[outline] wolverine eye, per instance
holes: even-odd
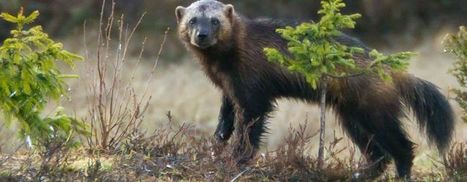
[[[211,21],[212,25],[216,25],[216,26],[220,24],[220,21],[217,19],[212,19]]]
[[[190,20],[189,23],[191,25],[197,24],[196,23],[196,18],[194,18]]]

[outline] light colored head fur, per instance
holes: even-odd
[[[181,39],[195,46],[203,49],[215,45],[220,40],[227,40],[231,35],[234,18],[236,17],[233,6],[229,4],[224,4],[215,0],[199,0],[186,7],[178,6],[175,11],[178,25],[178,32]],[[206,39],[204,39],[205,44],[199,45],[204,42],[199,40],[200,28],[209,32]],[[211,23],[206,23],[208,21]]]

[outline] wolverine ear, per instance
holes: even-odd
[[[176,7],[176,8],[175,12],[177,20],[177,23],[181,23],[180,22],[183,17],[185,13],[186,8],[181,6],[180,6]]]
[[[225,5],[224,11],[226,16],[230,19],[228,20],[232,20],[234,15],[234,6],[230,4],[226,4],[228,5]]]

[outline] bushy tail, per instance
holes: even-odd
[[[421,129],[425,130],[430,143],[435,143],[441,153],[444,153],[449,146],[453,134],[454,126],[454,114],[450,105],[445,96],[441,94],[437,86],[427,81],[415,77],[409,76],[409,77],[398,82],[402,97],[405,104],[410,107],[415,115]]]

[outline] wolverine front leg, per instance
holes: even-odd
[[[234,107],[232,102],[228,97],[224,95],[222,99],[222,104],[219,115],[219,120],[217,128],[214,135],[218,142],[224,142],[228,141],[232,134],[234,129],[234,124],[235,116]]]
[[[237,160],[238,164],[244,164],[248,162],[255,154],[260,145],[262,137],[266,129],[265,124],[268,114],[273,108],[272,104],[270,104],[268,100],[261,101],[257,100],[253,100],[256,102],[249,102],[241,106],[237,106],[236,111],[236,139],[234,143],[234,148],[233,157]]]

